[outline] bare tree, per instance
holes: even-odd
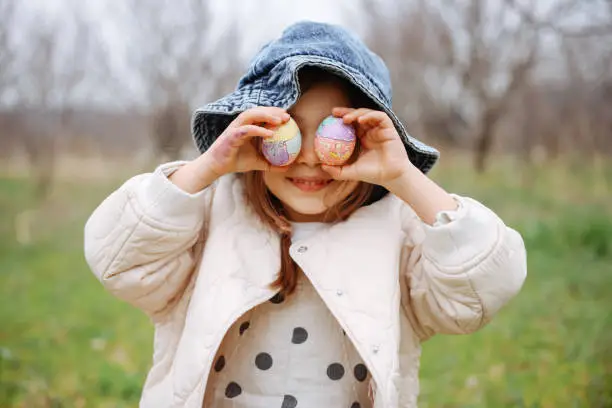
[[[557,109],[555,121],[549,121],[545,133],[549,136],[543,142],[547,150],[555,157],[560,149],[578,151],[591,155],[596,155],[605,151],[610,152],[609,121],[612,112],[606,103],[606,91],[612,82],[612,10],[611,5],[594,0],[585,2],[567,0],[557,2],[555,18],[539,19],[529,14],[512,0],[507,0],[529,21],[555,37],[559,45],[560,61],[557,70],[564,73],[563,86],[554,91],[556,98],[541,102],[547,103]],[[578,26],[574,23],[564,24],[563,14],[575,17],[575,13],[580,13],[587,22]],[[557,136],[551,137],[552,132]],[[597,160],[594,156],[592,162]]]
[[[78,13],[76,8],[64,16],[62,26],[66,31],[60,30],[59,23],[38,24],[29,26],[23,34],[27,40],[19,62],[19,75],[16,84],[20,98],[18,105],[34,114],[22,127],[22,142],[25,153],[30,162],[36,184],[37,197],[44,198],[49,191],[54,173],[57,147],[62,135],[67,129],[74,103],[74,97],[86,77],[88,68],[87,62],[94,40],[89,26]]]
[[[16,0],[0,0],[0,98],[3,96],[4,92],[13,79],[13,73],[11,69],[14,57],[14,50],[11,42],[12,26],[17,5]]]
[[[34,215],[47,197],[51,189],[55,173],[58,147],[68,126],[77,96],[83,93],[81,87],[88,73],[88,64],[94,60],[99,63],[98,57],[92,54],[93,34],[90,27],[84,20],[77,7],[70,7],[61,21],[38,19],[24,15],[25,21],[30,17],[30,24],[21,25],[19,33],[21,44],[14,62],[14,70],[19,72],[14,81],[13,86],[19,98],[16,102],[14,112],[11,117],[15,123],[13,127],[18,134],[22,149],[28,162],[34,184],[34,195],[31,208],[18,215],[16,222],[17,238],[25,244],[30,240],[30,231]]]
[[[393,27],[404,27],[399,32],[400,39],[394,44],[384,46],[379,50],[387,60],[394,61],[392,69],[400,69],[401,90],[398,96],[400,105],[415,105],[413,119],[422,122],[428,130],[445,130],[447,140],[456,141],[465,130],[458,132],[457,125],[466,126],[471,130],[475,153],[475,165],[478,170],[483,170],[494,142],[496,127],[512,97],[522,88],[537,60],[539,41],[535,32],[523,24],[511,21],[509,6],[502,4],[493,9],[489,0],[478,0],[463,2],[442,1],[438,3],[421,0],[409,7],[393,2],[394,20]],[[384,42],[389,31],[371,30],[371,36],[379,36],[378,43]],[[387,18],[383,23],[375,20],[374,25],[390,24]],[[369,2],[369,9],[373,9],[373,2],[364,0]],[[381,20],[375,12],[372,18]]]
[[[141,76],[148,106],[152,113],[152,135],[155,155],[163,155],[167,159],[177,159],[183,148],[190,139],[190,106],[197,101],[217,96],[221,90],[225,90],[228,76],[236,72],[237,66],[235,52],[238,40],[234,26],[229,26],[215,43],[209,31],[212,21],[209,0],[180,0],[171,2],[164,0],[131,0],[131,24],[136,30],[135,36],[138,46],[132,56],[132,63]]]
[[[611,20],[603,19],[576,27],[562,22],[575,20],[576,13],[583,13],[584,2],[577,0],[557,0],[544,14],[533,9],[536,4],[510,0],[496,1],[488,0],[458,1],[442,0],[386,1],[362,0],[368,30],[367,37],[370,44],[389,64],[394,84],[396,109],[414,133],[436,138],[439,142],[471,146],[474,151],[474,165],[479,172],[484,170],[499,133],[499,124],[520,106],[515,102],[528,96],[537,99],[538,103],[550,103],[544,93],[532,91],[541,78],[534,78],[545,59],[550,57],[551,49],[543,49],[544,36],[555,38],[561,43],[608,35]],[[531,124],[513,130],[515,137],[520,131],[540,129],[542,125],[530,118]],[[506,144],[521,145],[521,151],[530,151],[525,145],[533,142],[520,138],[514,141],[504,140]],[[536,99],[525,105],[534,106]],[[595,66],[591,57],[590,68]],[[580,88],[587,92],[584,84]]]
[[[13,69],[15,56],[15,51],[13,47],[12,40],[14,27],[12,25],[16,11],[17,4],[16,0],[0,0],[0,106],[7,92],[13,84],[15,78]],[[0,156],[11,150],[11,146],[16,138],[12,133],[15,126],[14,118],[6,112],[0,112]]]

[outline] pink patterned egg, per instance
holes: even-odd
[[[355,129],[352,125],[348,125],[344,123],[342,118],[337,118],[333,116],[329,116],[323,120],[316,133],[315,140],[315,151],[319,159],[323,163],[329,165],[343,165],[349,160],[355,148],[356,142],[356,136]]]

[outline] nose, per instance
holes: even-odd
[[[307,165],[312,167],[317,166],[321,164],[321,162],[317,155],[315,151],[315,145],[314,141],[315,139],[314,134],[309,133],[307,134],[302,134],[302,145],[300,153],[296,159],[297,163]]]

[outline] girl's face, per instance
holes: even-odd
[[[332,107],[345,106],[351,106],[350,101],[341,85],[333,82],[315,84],[305,92],[289,112],[298,125],[302,136],[302,147],[299,155],[285,173],[264,172],[264,181],[267,187],[284,205],[290,220],[298,222],[311,222],[322,221],[326,211],[347,197],[358,186],[358,182],[350,181],[334,181],[321,167],[321,163],[314,150],[314,142],[316,130],[325,117],[331,115]]]

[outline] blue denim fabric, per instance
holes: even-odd
[[[192,118],[193,136],[199,151],[204,152],[239,113],[256,106],[273,106],[288,109],[300,98],[300,89],[298,81],[298,71],[304,67],[318,67],[344,78],[359,89],[393,120],[395,126],[404,143],[411,162],[426,174],[437,161],[439,154],[437,150],[410,136],[399,119],[392,110],[392,92],[389,72],[382,59],[368,49],[364,43],[351,33],[339,26],[305,21],[297,23],[287,28],[279,38],[265,45],[253,59],[247,72],[240,80],[234,92],[216,101],[196,110]]]

